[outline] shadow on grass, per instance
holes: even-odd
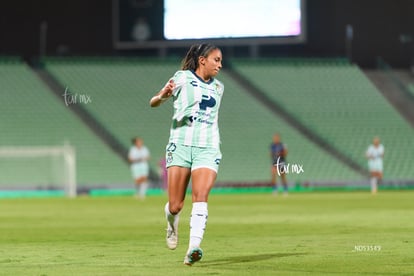
[[[232,264],[241,263],[245,263],[254,262],[272,259],[275,258],[279,258],[295,256],[302,256],[308,254],[306,253],[271,253],[267,254],[250,255],[240,256],[235,256],[224,258],[217,260],[213,260],[203,261],[198,264],[198,266],[209,266],[213,265],[215,266]]]

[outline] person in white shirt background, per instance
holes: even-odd
[[[370,173],[370,179],[371,193],[376,195],[377,191],[378,187],[377,189],[378,182],[382,180],[383,174],[383,163],[384,151],[384,147],[380,142],[380,141],[379,137],[374,137],[372,144],[369,146],[366,152],[366,157],[368,160],[368,166]]]
[[[148,161],[150,157],[150,153],[147,147],[145,147],[143,139],[139,137],[132,138],[132,145],[129,151],[128,158],[130,165],[132,176],[135,182],[136,190],[136,197],[143,199],[145,198],[146,193],[148,186],[148,182],[149,168]]]

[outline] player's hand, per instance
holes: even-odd
[[[169,98],[172,94],[174,89],[175,89],[176,85],[172,79],[164,86],[164,87],[161,91],[161,92],[160,96],[165,99]]]

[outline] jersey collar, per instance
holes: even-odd
[[[208,82],[205,81],[194,72],[196,71],[190,70],[197,79],[206,84],[211,84],[214,80],[214,79],[212,76]]]

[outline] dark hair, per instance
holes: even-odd
[[[142,140],[142,138],[138,136],[134,137],[131,139],[132,144],[135,144],[137,140]]]
[[[192,70],[194,71],[199,67],[198,60],[200,56],[207,57],[210,53],[210,52],[214,50],[219,49],[217,46],[210,44],[197,44],[191,46],[186,55],[182,61],[181,69],[184,70]]]

